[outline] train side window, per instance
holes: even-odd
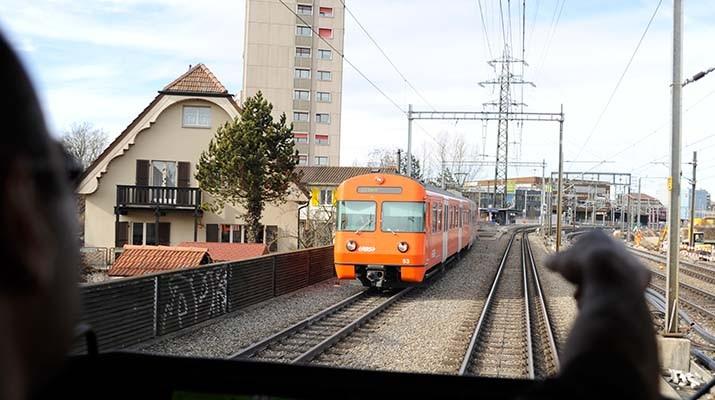
[[[443,209],[441,205],[438,205],[437,216],[437,230],[438,232],[442,231],[443,210]]]

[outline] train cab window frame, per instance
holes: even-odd
[[[337,231],[350,232],[348,231],[359,232],[374,232],[377,224],[377,202],[369,200],[341,200],[336,203],[337,208],[336,217],[336,227]],[[359,212],[346,213],[346,210],[359,211]]]
[[[419,201],[382,201],[381,206],[380,228],[382,232],[407,233],[425,233],[426,203]],[[408,218],[408,223],[403,225],[403,223],[397,224],[386,224],[386,221],[390,221],[395,218]],[[392,212],[396,212],[399,214],[408,214],[406,215],[385,215]],[[409,221],[409,218],[418,219],[415,221]],[[405,208],[398,208],[402,206]]]

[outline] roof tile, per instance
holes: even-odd
[[[211,259],[206,248],[196,247],[145,246],[125,245],[122,253],[116,260],[109,270],[108,275],[113,276],[137,276],[180,269],[198,267],[204,264],[210,263]]]
[[[202,63],[200,63],[191,68],[185,73],[169,84],[161,91],[164,93],[185,93],[208,94],[218,94],[227,95],[228,91],[207,67]]]
[[[336,186],[348,179],[357,176],[371,173],[376,169],[369,167],[331,167],[315,166],[313,167],[296,167],[296,171],[299,175],[302,173],[300,183],[307,185],[332,185]],[[381,167],[380,172],[388,174],[396,174],[396,168],[392,167]]]
[[[216,262],[233,261],[256,257],[269,253],[266,244],[246,243],[227,243],[205,242],[183,242],[178,245],[184,247],[193,247],[206,248],[212,260]]]

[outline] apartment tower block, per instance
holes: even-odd
[[[300,154],[300,165],[313,166],[339,166],[342,83],[344,32],[344,8],[340,0],[246,0],[246,12],[242,101],[260,90],[274,107],[274,118],[284,113],[294,125],[294,138]]]

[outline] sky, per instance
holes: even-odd
[[[241,91],[245,1],[202,2],[178,0],[81,0],[27,1],[0,0],[0,25],[29,69],[53,133],[58,135],[74,122],[89,122],[113,137],[119,134],[152,99],[156,92],[197,62],[204,62],[233,94]],[[564,147],[565,171],[632,172],[634,184],[641,177],[643,191],[665,199],[670,140],[670,82],[672,78],[672,1],[663,1],[618,90],[613,92],[659,0],[526,0],[525,79],[536,85],[524,89],[525,112],[558,112],[563,104],[565,114]],[[407,122],[404,111],[411,102],[416,110],[482,110],[482,103],[493,101],[498,93],[492,87],[480,87],[479,82],[495,79],[495,72],[486,62],[501,55],[504,43],[497,0],[452,0],[438,3],[424,0],[349,0],[346,5],[399,69],[400,76],[350,15],[346,13],[345,56],[359,71],[344,63],[341,151],[341,165],[363,165],[372,149],[407,147]],[[709,118],[715,110],[715,73],[683,89],[683,160],[687,163],[698,150],[698,185],[715,193],[715,157],[708,156],[715,148],[715,131]],[[715,66],[715,10],[708,0],[688,0],[685,4],[683,78]],[[413,151],[420,160],[434,155],[439,139],[461,137],[487,159],[495,156],[497,126],[478,122],[419,121],[414,128]],[[510,145],[511,161],[547,162],[547,175],[558,168],[558,124],[538,122],[510,128],[510,143],[521,137],[520,146]],[[511,53],[521,58],[520,0],[502,0],[511,4]],[[540,169],[510,167],[509,176],[540,175]],[[476,175],[486,178],[494,175],[493,167],[484,167]],[[362,72],[390,98],[384,97],[361,76]],[[505,31],[509,37],[509,8],[504,9]],[[683,164],[684,176],[690,176],[691,165]]]

